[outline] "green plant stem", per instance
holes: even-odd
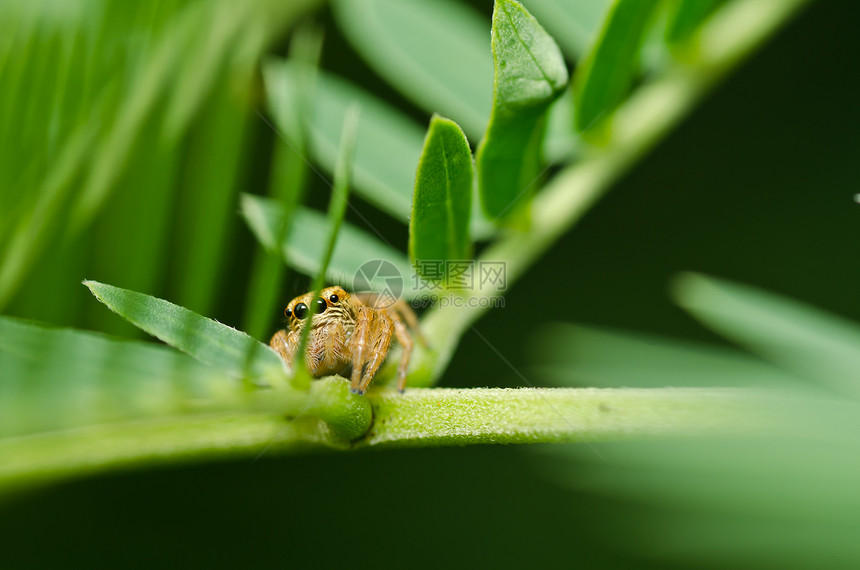
[[[499,443],[588,442],[673,436],[698,436],[748,432],[763,424],[751,406],[752,390],[720,388],[600,389],[596,388],[442,389],[409,389],[402,395],[390,388],[369,394],[374,410],[374,424],[365,437],[356,443],[356,447],[377,446],[425,446]]]
[[[760,432],[766,424],[766,408],[753,390],[702,388],[625,389],[567,388],[539,389],[409,389],[402,395],[392,389],[373,390],[365,397],[350,395],[347,381],[334,377],[315,382],[310,394],[285,390],[250,393],[251,404],[245,412],[219,412],[210,414],[113,423],[0,440],[0,457],[10,458],[0,463],[0,488],[7,490],[47,482],[59,478],[180,461],[232,458],[253,459],[261,455],[319,449],[357,449],[369,447],[484,444],[488,443],[591,442],[638,438],[706,436]],[[372,405],[375,422],[363,438],[349,442],[369,425]]]
[[[692,67],[677,70],[639,89],[615,114],[612,124],[612,140],[606,147],[596,150],[581,161],[559,173],[535,199],[532,208],[532,226],[529,232],[511,232],[490,246],[477,261],[505,261],[507,282],[513,283],[570,228],[607,189],[674,128],[710,89],[733,68],[767,39],[805,4],[805,0],[774,2],[767,0],[738,0],[716,14],[701,30],[691,51],[696,57]],[[483,314],[489,306],[479,302],[493,295],[493,291],[485,289],[475,292],[476,302],[470,307],[438,307],[429,312],[422,321],[422,328],[432,347],[432,351],[416,350],[414,373],[410,374],[410,386],[430,386],[444,371],[461,337]]]

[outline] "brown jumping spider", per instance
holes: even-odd
[[[397,372],[397,387],[402,392],[406,382],[406,372],[413,344],[408,328],[412,329],[423,343],[416,316],[408,305],[401,299],[384,305],[378,295],[365,293],[350,294],[340,287],[335,286],[323,289],[320,297],[313,299],[313,291],[295,298],[286,306],[285,313],[288,320],[288,328],[277,332],[270,341],[270,346],[291,365],[299,344],[303,328],[310,315],[312,325],[305,355],[306,368],[316,377],[342,373],[351,367],[351,389],[353,393],[363,394],[389,352],[392,334],[402,346],[403,352]]]

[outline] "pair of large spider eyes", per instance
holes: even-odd
[[[307,316],[308,308],[305,303],[299,303],[294,306],[292,312],[288,307],[285,312],[288,319],[293,315],[299,319],[303,319]],[[327,302],[322,298],[318,298],[313,303],[314,312],[317,314],[323,313],[327,308]],[[339,298],[336,294],[332,294],[329,298],[330,303],[338,303]]]

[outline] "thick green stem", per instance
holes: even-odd
[[[492,443],[589,442],[626,439],[645,439],[667,436],[697,436],[747,432],[764,423],[753,411],[751,401],[752,392],[733,389],[666,388],[656,389],[545,388],[489,389],[413,389],[402,395],[392,390],[383,390],[371,395],[374,411],[374,426],[355,446],[429,446]]]
[[[379,389],[362,398],[349,393],[347,380],[335,376],[313,383],[310,393],[285,390],[256,391],[249,396],[254,400],[245,412],[227,412],[112,423],[0,440],[0,488],[11,489],[47,482],[59,478],[180,461],[238,457],[252,460],[261,455],[317,449],[357,449],[380,446],[411,446],[580,441],[591,442],[636,438],[699,436],[752,433],[768,427],[766,408],[754,391],[716,388],[608,389],[582,388],[533,389],[408,389],[404,395],[390,389]]]

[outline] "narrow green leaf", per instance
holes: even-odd
[[[362,230],[348,223],[343,223],[326,275],[327,282],[352,288],[355,275],[362,264],[375,260],[384,260],[394,264],[405,281],[412,271],[409,261],[404,254]],[[296,211],[289,235],[280,246],[284,259],[289,266],[307,275],[316,275],[319,271],[328,228],[325,216],[317,211],[302,208]],[[265,247],[276,249],[276,229],[281,222],[283,211],[279,205],[272,200],[250,195],[243,195],[241,201],[242,215],[257,238]],[[383,277],[377,275],[371,282],[371,288],[385,289],[386,284]],[[404,293],[408,298],[413,290],[405,286]]]
[[[689,39],[705,20],[723,4],[726,0],[673,0],[669,5],[669,12],[664,37],[670,48],[676,51]]]
[[[7,317],[0,317],[0,435],[6,437],[154,416],[211,412],[219,405],[235,400],[240,385],[223,371],[200,363],[174,350],[148,343],[115,340],[103,335],[70,329],[52,328]]]
[[[530,341],[535,376],[556,385],[575,385],[617,387],[627,386],[634,387],[693,386],[704,387],[725,386],[775,388],[799,387],[799,379],[740,351],[628,331],[619,331],[579,325],[555,324],[542,329]]]
[[[467,5],[449,0],[340,0],[333,3],[334,13],[339,26],[353,46],[376,71],[396,88],[429,111],[440,113],[453,118],[475,139],[484,132],[490,113],[492,66],[487,47],[486,22]]]
[[[839,318],[798,302],[750,287],[696,274],[685,274],[678,279],[675,289],[675,296],[679,304],[708,326],[747,347],[783,368],[815,383],[822,384],[842,394],[856,398],[860,397],[860,325]]]
[[[411,189],[414,182],[414,167],[420,157],[423,137],[420,127],[408,118],[365,92],[332,75],[321,72],[317,76],[312,109],[308,118],[309,141],[308,148],[313,159],[329,172],[334,172],[341,133],[347,109],[351,103],[358,103],[361,108],[362,119],[357,132],[353,173],[355,193],[406,224],[411,208]],[[292,86],[297,84],[300,71],[295,64],[287,61],[269,61],[264,68],[264,73],[268,102],[277,128],[289,138],[292,131],[291,106],[295,104]]]
[[[417,170],[409,237],[409,251],[411,260],[420,274],[426,262],[441,262],[469,259],[470,255],[469,225],[473,183],[471,151],[465,135],[456,123],[434,114],[429,126],[422,155]],[[439,278],[435,275],[424,275],[429,278]]]
[[[561,94],[566,85],[568,76],[564,61],[555,42],[521,4],[513,0],[498,0],[494,8],[492,32],[492,43],[495,71],[492,114],[486,135],[477,152],[476,163],[480,195],[484,211],[488,217],[497,222],[519,210],[522,205],[526,204],[538,181],[540,164],[540,154],[545,122],[545,114],[552,101]]]
[[[574,82],[576,105],[574,123],[576,130],[583,132],[595,126],[604,116],[609,114],[625,98],[638,75],[638,56],[649,21],[658,4],[657,2],[637,0],[616,0],[605,21],[599,38],[577,72]]]
[[[155,154],[167,151],[177,154],[176,145],[202,102],[211,93],[216,74],[220,79],[244,66],[246,81],[266,43],[319,0],[226,2],[147,2],[130,9],[115,3],[64,2],[62,9],[53,3],[35,2],[24,8],[25,1],[0,2],[0,65],[3,69],[3,88],[0,92],[0,200],[0,305],[7,305],[49,248],[86,228],[108,202],[131,168],[147,165],[147,152],[137,152],[154,139],[140,134],[149,127],[159,131],[170,113],[173,139],[157,135]],[[177,58],[193,43],[193,52],[208,55],[202,66],[199,58]],[[250,42],[238,38],[257,37],[255,53],[242,49]],[[128,255],[126,264],[141,266],[140,260]],[[231,54],[226,64],[218,54]]]
[[[83,282],[96,297],[113,311],[143,330],[206,364],[212,365],[232,376],[259,382],[282,382],[284,377],[282,360],[268,347],[242,332],[167,301],[144,294],[92,281]]]

